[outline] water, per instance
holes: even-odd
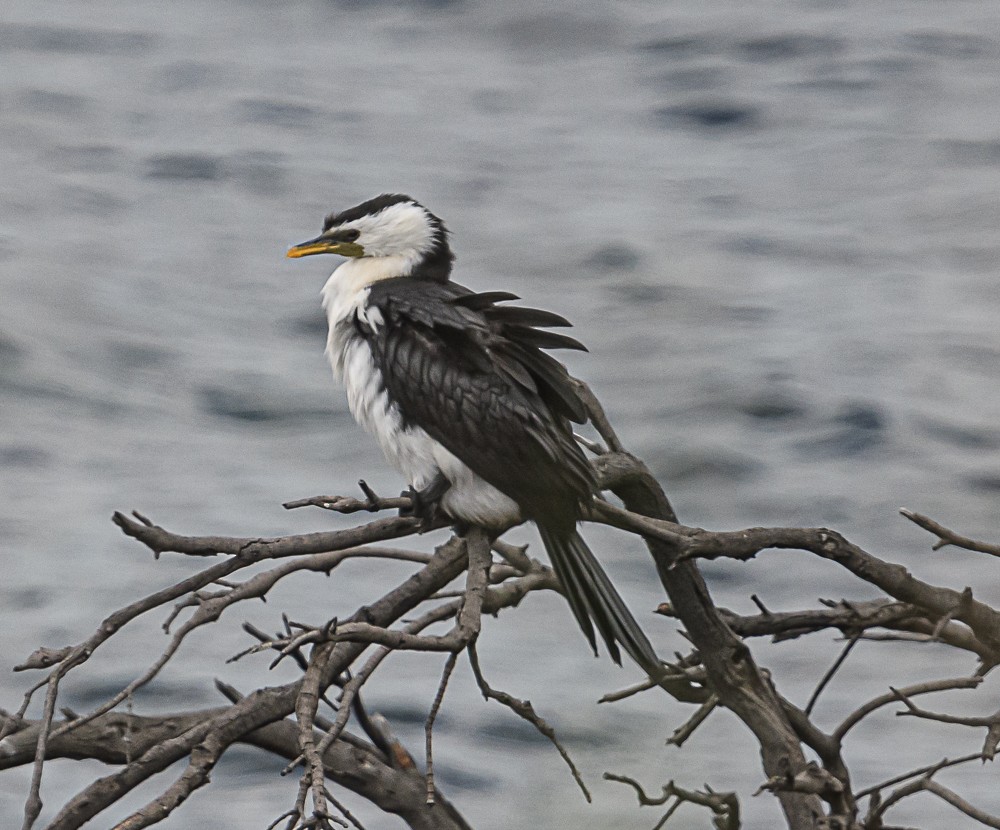
[[[318,291],[333,261],[283,261],[285,246],[314,235],[324,214],[386,190],[410,192],[444,217],[454,234],[460,281],[480,290],[503,288],[572,317],[592,354],[570,356],[572,369],[592,382],[629,446],[653,465],[686,522],[720,529],[762,524],[829,524],[927,579],[1000,602],[994,562],[965,552],[929,553],[928,537],[895,515],[901,505],[924,511],[973,536],[996,539],[1000,397],[996,228],[1000,219],[1000,46],[992,2],[657,4],[402,2],[38,4],[9,0],[0,14],[0,421],[3,665],[12,665],[37,646],[81,641],[109,611],[202,565],[170,556],[155,562],[107,522],[112,510],[138,508],[166,527],[190,533],[282,534],[349,522],[280,508],[280,501],[321,492],[352,492],[360,475],[386,493],[402,486],[354,425],[324,363]],[[680,753],[662,742],[689,710],[651,698],[596,708],[595,698],[635,677],[589,657],[558,597],[540,597],[486,625],[481,651],[492,682],[533,702],[563,735],[597,795],[587,807],[553,751],[498,707],[482,705],[466,672],[458,671],[440,722],[436,754],[442,786],[476,826],[650,827],[659,817],[599,778],[604,769],[637,776],[653,790],[666,781],[751,792],[762,780],[753,745],[728,713],[718,713]],[[406,571],[353,565],[328,581],[300,581],[195,638],[136,711],[217,704],[210,679],[219,675],[243,690],[274,681],[261,660],[223,667],[222,659],[246,646],[237,624],[247,617],[272,630],[282,609],[315,622],[352,609]],[[869,598],[866,586],[805,554],[767,553],[750,565],[713,564],[706,569],[719,603],[750,613],[754,591],[775,610],[806,607],[818,596]],[[166,827],[264,826],[292,803],[294,788],[270,758],[239,750]],[[824,727],[888,685],[972,671],[972,662],[939,647],[862,644],[825,696]],[[898,721],[887,711],[847,747],[859,784],[978,746],[983,736]],[[405,657],[388,665],[367,696],[416,750],[441,660]],[[648,617],[661,595],[639,545],[594,529],[587,534],[664,653],[685,647],[669,622]],[[85,710],[142,670],[164,644],[155,618],[78,673],[65,702]],[[840,645],[822,636],[811,642],[755,648],[785,694],[802,703]],[[63,761],[45,770],[46,815],[103,768]],[[1000,811],[992,768],[942,778],[984,808]],[[893,821],[970,825],[930,799],[892,813]],[[28,779],[26,770],[4,773],[0,812],[16,822]],[[992,711],[991,688],[934,703],[951,711]],[[778,814],[770,798],[745,799],[748,828],[774,827]],[[14,709],[29,679],[8,673],[0,682],[0,703]],[[370,827],[397,825],[356,805]]]

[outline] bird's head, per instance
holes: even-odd
[[[411,197],[400,194],[383,194],[346,210],[327,215],[320,236],[289,248],[287,257],[295,258],[317,254],[334,254],[354,258],[391,258],[398,261],[402,276],[411,276],[443,282],[449,278],[453,256],[448,243],[448,233],[442,221]]]

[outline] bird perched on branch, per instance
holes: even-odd
[[[326,353],[336,376],[345,384],[351,414],[378,442],[388,461],[407,478],[415,514],[427,520],[441,513],[460,525],[474,525],[496,532],[527,519],[536,524],[577,621],[596,653],[595,625],[612,658],[620,665],[619,645],[653,677],[663,670],[649,641],[576,529],[583,508],[597,492],[593,470],[573,437],[570,422],[584,423],[587,413],[564,366],[542,349],[564,348],[586,350],[577,340],[545,329],[570,325],[564,318],[550,312],[504,304],[519,297],[503,291],[476,293],[449,280],[454,258],[443,222],[414,199],[400,194],[385,194],[326,218],[320,236],[288,249],[289,258],[331,253],[346,257],[321,290],[329,325]]]

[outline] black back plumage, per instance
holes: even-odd
[[[573,338],[543,329],[570,325],[565,319],[548,311],[498,304],[519,298],[506,292],[474,293],[459,285],[404,277],[377,282],[369,288],[368,308],[378,308],[382,321],[373,327],[358,322],[359,331],[368,341],[388,395],[398,406],[405,423],[420,427],[480,476],[518,504],[524,517],[535,520],[577,622],[596,653],[595,624],[612,658],[620,664],[619,643],[653,678],[662,673],[662,665],[645,635],[576,529],[582,506],[597,490],[592,468],[572,435],[571,422],[584,423],[587,413],[564,366],[541,349],[552,348],[586,349]]]
[[[368,340],[387,391],[399,407],[405,422],[421,427],[481,477],[517,502],[526,517],[573,525],[580,515],[579,504],[590,498],[596,488],[592,470],[573,437],[569,421],[584,422],[586,413],[563,365],[540,350],[539,346],[585,349],[580,343],[566,336],[537,330],[536,326],[569,326],[565,319],[539,310],[497,305],[515,297],[503,291],[477,295],[454,283],[435,283],[406,277],[381,281],[371,287],[367,306],[379,308],[383,324],[362,331]]]

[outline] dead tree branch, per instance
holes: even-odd
[[[149,827],[169,815],[208,781],[211,771],[234,743],[257,745],[290,761],[286,770],[301,773],[293,807],[277,819],[290,830],[313,830],[358,824],[329,789],[344,786],[420,830],[450,830],[468,825],[433,784],[432,732],[452,669],[467,650],[481,694],[506,706],[553,742],[588,801],[591,794],[555,732],[531,705],[487,684],[475,653],[483,615],[515,607],[534,590],[562,590],[552,570],[519,548],[474,529],[426,554],[385,545],[390,541],[429,530],[424,522],[407,516],[384,516],[347,530],[271,538],[178,535],[140,515],[114,514],[114,523],[159,556],[167,552],[222,559],[109,615],[91,635],[73,646],[39,648],[15,668],[45,674],[24,695],[17,712],[0,717],[0,769],[32,764],[23,828],[30,830],[40,815],[44,764],[50,758],[97,758],[118,768],[81,789],[52,819],[48,830],[76,829],[179,760],[185,766],[117,827],[121,830]],[[681,747],[717,707],[728,708],[746,725],[760,746],[765,791],[775,793],[791,830],[823,826],[855,830],[878,830],[888,809],[918,792],[929,792],[987,827],[998,820],[934,780],[938,771],[977,758],[992,759],[1000,742],[1000,712],[980,717],[957,717],[920,708],[912,698],[938,691],[975,688],[1000,658],[1000,611],[965,591],[930,584],[824,528],[754,528],[720,533],[679,524],[666,495],[644,464],[626,451],[597,401],[583,385],[579,386],[602,442],[584,440],[601,486],[621,500],[623,507],[595,498],[587,517],[644,539],[668,599],[658,611],[679,620],[694,650],[665,665],[662,675],[601,699],[610,703],[659,686],[679,701],[696,705],[667,741]],[[297,666],[302,674],[292,683],[240,694],[221,685],[229,705],[151,719],[117,709],[160,675],[190,636],[244,602],[266,599],[277,584],[297,573],[329,573],[345,561],[362,558],[391,559],[412,564],[410,575],[348,616],[316,624],[284,620],[285,631],[273,637],[249,626],[252,645],[236,656],[246,660],[267,650]],[[759,613],[745,616],[715,606],[697,565],[698,558],[749,560],[770,549],[797,550],[831,561],[887,595],[878,600],[822,602],[817,608],[775,613],[754,595]],[[912,638],[975,654],[981,663],[975,676],[915,683],[891,692],[863,703],[828,733],[813,720],[821,692],[836,673],[855,671],[857,660],[844,661],[858,640],[876,637]],[[898,702],[912,718],[986,729],[983,752],[906,772],[855,793],[842,750],[844,740],[871,713]],[[361,689],[383,674],[386,656],[401,651],[449,654],[437,696],[427,702],[424,773],[381,717],[368,715],[360,700]],[[167,642],[143,673],[87,713],[56,722],[59,698],[71,673],[138,617],[162,608]],[[814,692],[803,710],[784,697],[775,676],[752,655],[745,639],[770,635],[775,643],[833,629],[848,640],[830,669],[817,666]],[[659,797],[649,797],[632,778],[607,775],[634,788],[643,804],[667,805],[660,827],[687,801],[712,809],[716,827],[735,830],[741,822],[735,793],[684,790],[670,782]],[[409,497],[381,498],[361,481],[362,497],[318,496],[285,503],[289,509],[308,505],[345,514],[409,509]],[[910,510],[903,514],[948,544],[998,555],[994,547],[965,538]],[[39,718],[26,718],[35,694],[46,688]],[[871,796],[867,817],[858,816],[857,798]],[[347,730],[352,714],[368,739]],[[328,720],[320,712],[324,703],[337,710]],[[441,633],[428,630],[439,622],[452,625]],[[464,587],[452,584],[465,571]]]

